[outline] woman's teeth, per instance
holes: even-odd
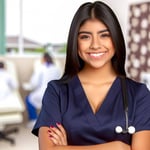
[[[104,52],[100,53],[90,53],[90,55],[96,57],[100,56],[104,54]]]

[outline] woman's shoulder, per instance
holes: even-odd
[[[52,87],[56,90],[61,90],[62,92],[67,90],[71,88],[74,88],[75,85],[79,85],[77,84],[78,80],[77,76],[75,76],[71,78],[62,78],[54,80],[51,80],[48,84],[49,87]]]
[[[62,92],[66,90],[67,88],[67,83],[62,82],[60,79],[55,79],[57,80],[52,80],[48,82],[48,88],[52,89],[56,91],[58,93],[62,91]]]
[[[141,92],[146,93],[144,92],[149,93],[150,93],[149,89],[148,88],[145,83],[139,82],[141,81],[137,81],[135,80],[130,78],[126,78],[127,82],[127,88],[128,88],[132,91],[136,92],[140,92],[141,94]]]
[[[126,79],[128,84],[130,84],[132,86],[145,86],[145,83],[143,83],[139,81],[137,81],[131,78],[127,77]]]

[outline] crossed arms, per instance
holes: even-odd
[[[62,125],[61,124],[57,124],[57,127],[49,127],[51,128],[45,127],[41,127],[39,130],[39,149],[42,150],[105,150],[103,149],[108,150],[150,150],[150,131],[147,130],[138,132],[133,135],[132,140],[132,144],[130,145],[124,143],[120,141],[116,141],[110,142],[103,144],[92,145],[86,146],[72,146],[67,144],[67,139],[66,132]]]

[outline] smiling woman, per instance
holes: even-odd
[[[73,18],[70,28],[68,37],[66,61],[64,73],[62,77],[58,80],[52,81],[48,83],[47,88],[44,94],[42,102],[42,109],[35,125],[32,131],[39,139],[39,146],[40,150],[104,150],[129,150],[133,149],[140,150],[150,150],[150,145],[149,141],[150,137],[150,93],[145,84],[136,82],[126,76],[125,66],[126,50],[123,34],[118,20],[112,9],[107,5],[99,0],[94,2],[87,2],[81,5],[77,10]],[[130,132],[131,126],[134,126],[135,132]],[[115,130],[119,125],[121,130]]]

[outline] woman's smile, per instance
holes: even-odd
[[[100,58],[106,54],[108,52],[105,51],[103,52],[90,52],[88,53],[91,58]]]

